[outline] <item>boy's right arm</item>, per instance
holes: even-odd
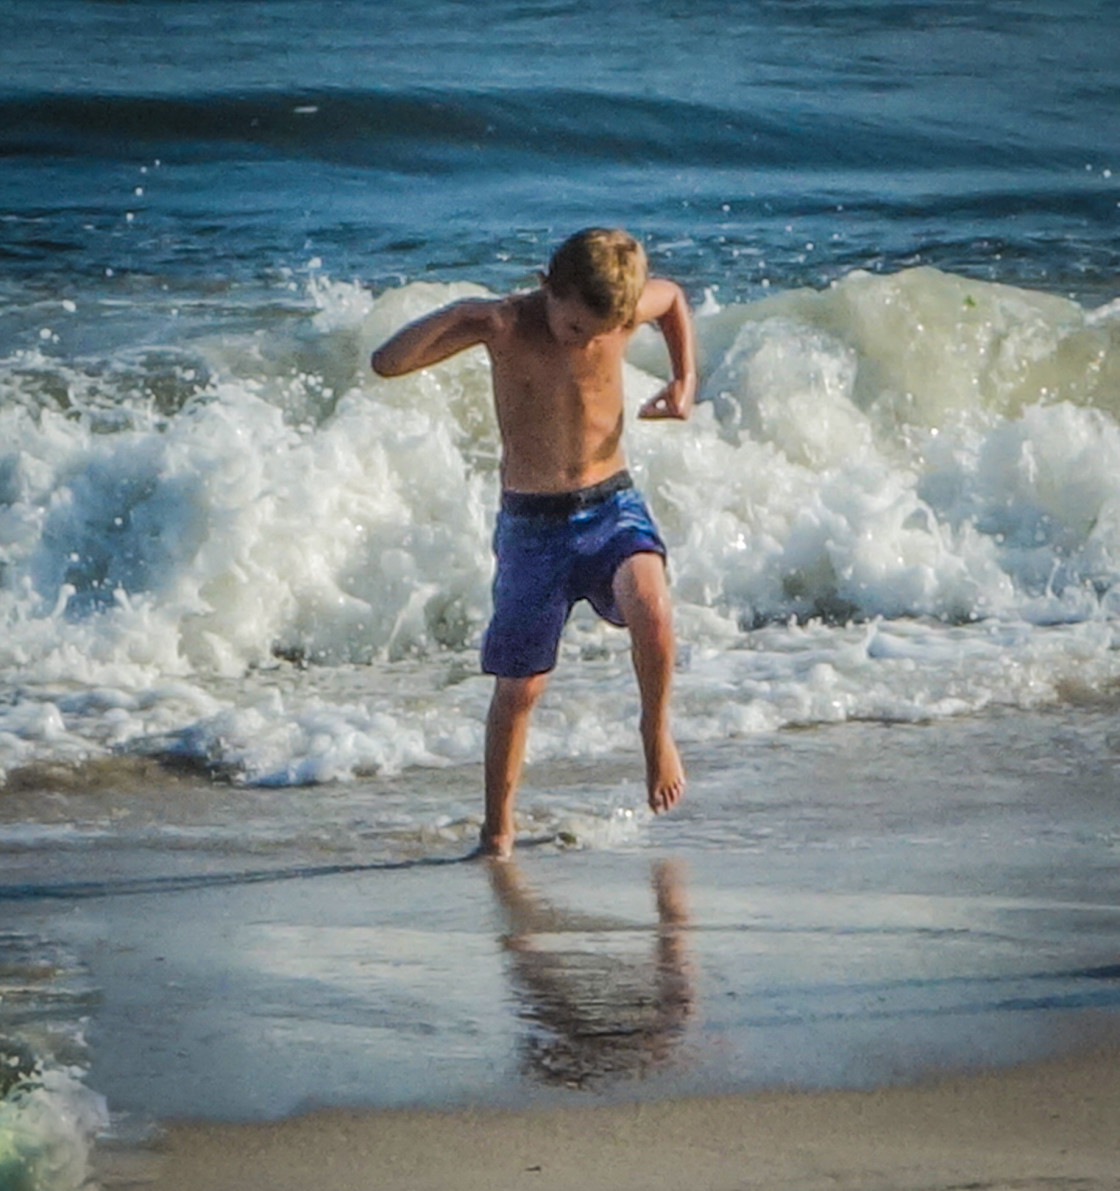
[[[500,300],[472,298],[453,303],[407,325],[374,351],[371,357],[371,367],[381,377],[394,377],[433,365],[467,348],[489,342]]]

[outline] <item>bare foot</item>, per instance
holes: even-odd
[[[686,782],[683,765],[676,745],[667,728],[663,728],[646,743],[647,794],[650,808],[656,814],[666,812],[677,804],[683,796]]]
[[[507,860],[512,857],[514,840],[512,835],[490,834],[484,826],[480,833],[480,840],[476,855],[484,857],[502,860]]]

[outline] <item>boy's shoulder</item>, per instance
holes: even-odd
[[[521,295],[509,297],[471,297],[457,300],[436,314],[454,320],[454,325],[471,334],[475,341],[492,345],[517,334],[524,317],[519,299]]]
[[[518,292],[493,301],[488,311],[488,316],[495,336],[518,340],[532,340],[545,328],[543,294],[538,290]]]
[[[636,306],[634,322],[635,326],[660,318],[679,296],[683,298],[683,292],[678,284],[664,277],[653,276],[648,279]]]
[[[500,300],[500,303],[508,317],[523,322],[527,321],[531,322],[543,320],[544,314],[544,296],[543,289],[517,291]]]

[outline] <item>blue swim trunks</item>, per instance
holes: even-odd
[[[600,616],[619,627],[625,623],[614,597],[613,582],[618,566],[634,553],[653,552],[664,558],[667,551],[644,502],[624,471],[597,485],[566,494],[538,494],[504,493],[494,535],[497,568],[493,585],[493,615],[482,645],[482,671],[502,677],[526,677],[551,670],[555,665],[560,637],[575,602],[586,598]]]

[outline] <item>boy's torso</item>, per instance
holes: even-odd
[[[513,491],[550,493],[571,491],[594,485],[626,466],[621,442],[623,422],[622,362],[630,331],[622,327],[597,337],[581,348],[560,345],[549,331],[541,291],[504,300],[495,311],[494,330],[487,343],[492,363],[494,397],[502,443],[502,487]]]

